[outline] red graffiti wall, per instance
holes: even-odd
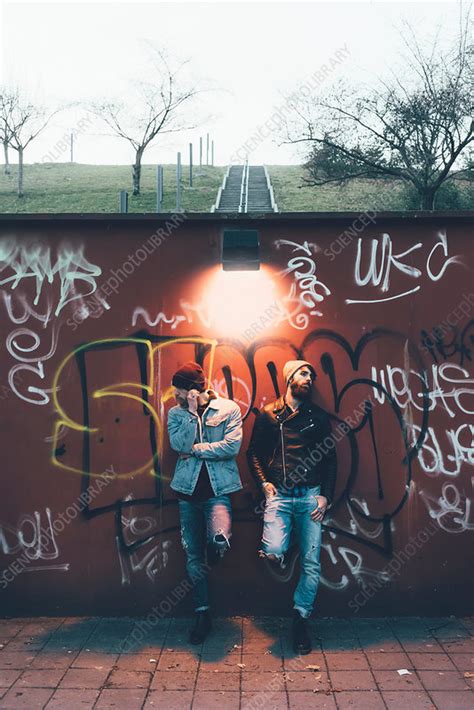
[[[185,576],[176,497],[169,485],[176,458],[166,436],[166,415],[174,401],[170,392],[171,375],[190,358],[201,362],[214,389],[238,402],[244,419],[244,440],[238,459],[244,489],[233,496],[233,533],[230,553],[210,575],[215,613],[285,614],[289,609],[298,573],[297,547],[290,548],[286,567],[277,574],[257,557],[263,510],[260,492],[249,473],[245,453],[257,410],[282,392],[282,367],[287,359],[305,358],[319,371],[314,400],[330,414],[338,464],[336,500],[324,523],[321,582],[316,607],[320,615],[472,613],[474,445],[473,310],[471,215],[397,215],[368,213],[344,215],[278,215],[257,219],[196,215],[1,218],[0,225],[0,377],[2,476],[0,511],[0,590],[3,614],[143,614],[165,599],[172,615],[186,613],[192,608],[190,597],[173,594]],[[222,272],[221,263],[222,231],[239,227],[259,230],[261,270],[252,272]]]

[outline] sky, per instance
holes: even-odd
[[[134,153],[126,141],[113,137],[101,121],[84,122],[89,117],[82,103],[99,100],[132,99],[138,83],[149,71],[148,55],[150,43],[165,50],[175,63],[189,60],[183,69],[183,81],[203,89],[183,120],[192,129],[159,137],[145,153],[143,163],[175,163],[177,150],[182,152],[184,164],[188,162],[189,143],[193,142],[195,163],[198,158],[199,136],[213,140],[216,166],[240,161],[248,150],[242,146],[285,104],[285,96],[300,89],[323,64],[334,67],[321,86],[322,90],[338,79],[371,83],[402,66],[403,21],[415,28],[419,41],[429,40],[440,26],[442,41],[448,42],[456,31],[459,19],[458,2],[294,2],[158,2],[93,2],[0,0],[0,84],[17,85],[37,104],[67,107],[55,116],[45,131],[28,147],[24,162],[67,162],[70,158],[65,139],[73,129],[77,132],[74,159],[78,163],[129,164]],[[303,149],[282,144],[277,130],[264,129],[249,153],[250,164],[299,164],[304,157]]]

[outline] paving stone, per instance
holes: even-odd
[[[266,692],[285,692],[285,679],[286,675],[282,672],[254,672],[250,671],[242,674],[242,691],[245,692],[257,691]]]
[[[66,672],[59,685],[60,688],[87,688],[98,689],[103,686],[109,673],[109,669],[87,669],[69,668]]]
[[[197,680],[196,691],[216,691],[220,690],[225,691],[240,691],[240,675],[235,673],[212,672],[206,671],[201,671],[198,673]]]
[[[402,708],[409,708],[409,710],[434,710],[434,707],[429,695],[423,691],[384,691],[382,695],[388,709],[389,710],[399,710]]]
[[[53,690],[49,688],[37,688],[19,689],[14,686],[3,696],[0,702],[0,709],[5,710],[42,710],[53,694]]]
[[[429,653],[410,653],[409,656],[412,662],[412,666],[418,670],[455,670],[455,667],[447,654],[439,653],[427,654]],[[400,666],[400,668],[406,667],[408,666]]]
[[[474,707],[474,696],[472,691],[446,691],[434,691],[430,693],[437,710],[472,710]]]
[[[177,652],[175,653],[163,652],[159,659],[158,666],[158,670],[162,671],[166,670],[181,671],[196,671],[199,663],[199,656],[191,653],[185,653]]]
[[[355,652],[326,652],[324,656],[329,670],[369,670],[369,665],[366,657],[363,653]]]
[[[461,673],[457,671],[427,671],[419,670],[418,675],[425,688],[428,690],[462,690],[469,686],[464,679]]]
[[[225,710],[239,710],[240,704],[239,692],[223,691],[201,691],[199,692],[195,692],[192,706],[194,710],[210,710],[214,708],[221,710],[225,707]]]
[[[291,657],[285,657],[283,660],[284,669],[288,671],[302,671],[309,670],[306,666],[313,665],[319,665],[322,672],[327,670],[325,655],[320,651],[313,651],[309,654],[303,655],[295,654]]]
[[[324,652],[349,652],[356,651],[361,652],[362,648],[361,644],[358,640],[354,639],[327,639],[323,638],[321,644]]]
[[[75,658],[71,664],[71,668],[81,668],[85,669],[89,668],[104,669],[111,669],[115,664],[118,658],[118,654],[113,654],[99,653],[95,651],[90,651],[84,648]]]
[[[474,672],[474,653],[451,653],[449,657],[456,667],[460,670],[464,672]]]
[[[163,710],[163,708],[167,710],[188,710],[191,706],[193,695],[192,691],[171,691],[152,690],[147,697],[143,710]]]
[[[455,641],[442,641],[442,646],[445,652],[450,653],[474,653],[474,638],[470,637],[471,638],[462,639]]]
[[[17,682],[17,686],[22,688],[33,687],[55,688],[64,674],[64,669],[46,670],[31,670],[31,669],[23,672]]]
[[[100,691],[89,689],[80,690],[78,689],[60,689],[55,691],[44,710],[89,710],[93,707]]]
[[[22,671],[18,669],[7,669],[5,670],[0,670],[0,688],[8,688],[12,686],[15,681],[22,675]]]
[[[152,672],[116,670],[113,669],[107,680],[106,687],[109,688],[124,688],[128,689],[141,688],[148,688],[151,682],[152,676]]]
[[[282,657],[278,655],[274,655],[269,653],[259,654],[255,654],[243,653],[241,663],[245,666],[242,670],[245,672],[252,671],[259,671],[263,672],[268,671],[283,671],[283,666]]]
[[[434,638],[430,639],[426,639],[402,640],[403,650],[408,653],[446,653],[446,650]]]
[[[413,669],[413,664],[408,655],[402,652],[388,653],[375,653],[367,654],[369,664],[372,669],[383,670],[395,670],[404,668],[409,669]]]
[[[120,670],[153,672],[156,668],[159,657],[159,653],[155,656],[151,656],[148,654],[121,654],[117,659],[115,663],[115,667]]]
[[[27,668],[37,656],[36,652],[26,652],[20,651],[10,652],[5,650],[0,652],[0,669],[17,669],[21,670]]]
[[[322,692],[330,690],[330,685],[328,673],[324,671],[295,671],[286,674],[287,686],[288,691],[290,694],[296,691],[316,690],[318,692]]]
[[[409,675],[404,675],[400,676],[395,670],[373,670],[373,674],[381,691],[392,690],[423,690],[421,683],[414,672]]]
[[[202,652],[200,669],[204,671],[212,671],[216,670],[224,672],[235,672],[240,673],[241,669],[238,664],[242,663],[240,653],[231,653],[223,656],[212,653],[207,653]]]
[[[147,693],[146,689],[135,688],[119,689],[107,689],[101,691],[96,705],[94,706],[94,710],[141,710]]]
[[[286,693],[276,692],[277,693],[268,694],[249,692],[245,692],[241,694],[241,710],[255,710],[255,708],[261,708],[265,710],[288,710],[288,701]]]
[[[377,691],[364,690],[356,692],[347,691],[339,692],[336,694],[338,710],[385,710],[385,706],[381,694]]]
[[[330,669],[329,674],[333,689],[336,690],[369,690],[377,688],[372,673],[368,670],[343,670],[335,671]]]
[[[333,694],[318,693],[306,692],[297,692],[289,694],[289,706],[291,710],[308,710],[308,708],[319,710],[336,710],[336,704]]]
[[[54,652],[40,651],[33,659],[30,665],[31,669],[46,670],[63,669],[65,670],[70,667],[76,657],[77,652],[69,654],[66,652]]]
[[[373,642],[364,638],[359,640],[360,646],[367,654],[376,653],[403,653],[404,649],[401,643],[396,639]]]
[[[193,671],[180,672],[174,671],[161,671],[157,670],[152,680],[151,687],[154,690],[186,690],[193,689],[196,680],[197,672]]]

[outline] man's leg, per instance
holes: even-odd
[[[310,652],[312,648],[311,639],[309,634],[307,621],[312,611],[319,584],[320,570],[321,523],[312,520],[310,514],[316,506],[315,495],[319,495],[319,488],[311,488],[303,498],[296,498],[294,507],[295,525],[300,555],[300,578],[294,596],[293,641],[295,653],[306,654]]]
[[[309,515],[316,506],[315,495],[319,495],[319,487],[309,489],[306,496],[295,499],[295,525],[300,554],[300,578],[294,596],[294,609],[298,610],[303,618],[308,618],[312,611],[319,584],[320,574],[320,559],[321,537],[322,530],[320,522],[314,522]]]
[[[211,498],[204,503],[204,510],[206,521],[206,537],[208,553],[208,562],[214,562],[221,558],[230,547],[231,530],[232,520],[232,511],[229,495],[222,495]]]
[[[203,611],[209,609],[207,578],[207,567],[205,563],[205,521],[201,503],[179,500],[179,507],[181,526],[181,537],[182,545],[186,555],[186,569],[193,586],[193,593],[196,611]]]
[[[261,545],[259,552],[260,557],[265,557],[271,561],[276,562],[282,565],[284,556],[289,547],[292,525],[292,503],[290,498],[279,493],[267,499],[265,504],[264,521]]]

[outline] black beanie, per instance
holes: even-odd
[[[187,390],[196,389],[201,392],[205,389],[205,384],[206,382],[204,372],[201,366],[197,362],[190,362],[186,363],[176,371],[172,378],[172,385],[178,388]]]

